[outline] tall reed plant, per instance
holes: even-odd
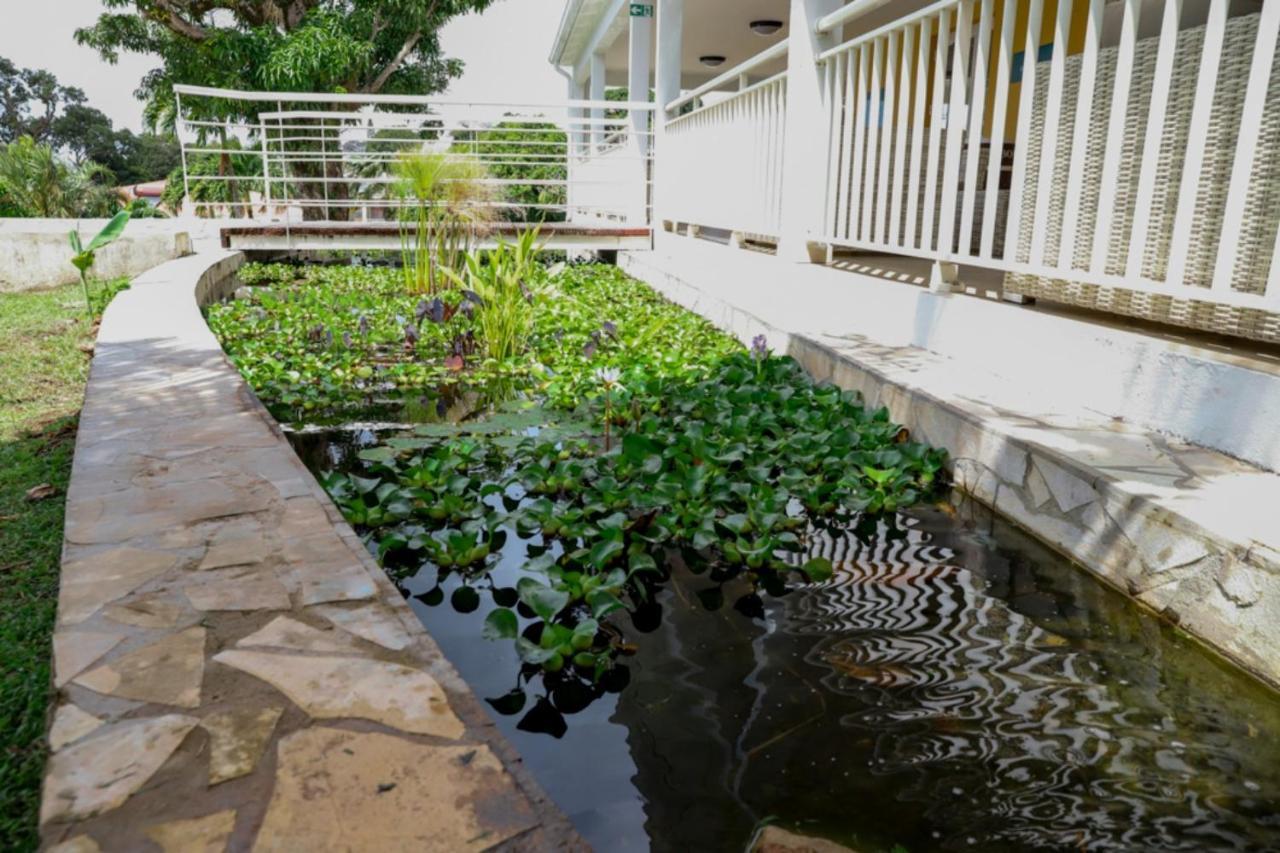
[[[413,152],[400,155],[395,164],[395,192],[399,200],[399,226],[404,281],[407,292],[434,294],[451,280],[442,273],[461,269],[463,260],[493,219],[495,194],[488,182],[488,172],[477,159],[456,154],[433,152]]]

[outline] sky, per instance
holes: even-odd
[[[565,98],[565,83],[546,61],[565,0],[497,0],[485,13],[453,19],[440,34],[445,54],[465,61],[465,74],[454,82],[445,97],[452,99],[519,103],[554,102]],[[0,54],[21,67],[50,69],[62,84],[83,88],[90,104],[106,113],[117,127],[141,130],[143,105],[132,96],[141,78],[155,64],[152,58],[125,54],[115,66],[103,62],[93,50],[75,44],[74,29],[92,23],[102,9],[101,0],[0,0],[6,23],[0,29]]]

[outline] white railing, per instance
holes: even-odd
[[[702,106],[667,122],[661,157],[663,218],[676,221],[725,229],[740,234],[776,238],[780,232],[780,220],[787,83],[785,71],[732,94],[714,104]]]
[[[1004,270],[1007,288],[1115,288],[1236,308],[1280,311],[1280,189],[1276,167],[1280,152],[1280,70],[1275,62],[1280,0],[1265,0],[1261,13],[1228,18],[1229,0],[1209,0],[1205,24],[1180,28],[1182,0],[1164,0],[1159,36],[1138,39],[1142,0],[1127,0],[1108,30],[1103,0],[1059,0],[1052,21],[1046,21],[1047,0],[1022,0],[1023,15],[1014,16],[1015,0],[944,0],[828,50],[819,59],[824,82],[829,163],[822,241],[830,244]],[[1052,47],[1023,52],[1023,44],[1039,45],[1042,23],[1052,30]],[[1074,41],[1084,46],[1072,55],[1065,47]]]
[[[599,150],[585,152],[572,157],[570,167],[575,179],[569,206],[570,220],[580,222],[594,219],[619,222],[648,222],[648,162],[628,137],[621,136]]]
[[[438,161],[467,164],[469,169],[448,169],[442,183],[465,195],[464,205],[488,209],[488,216],[513,221],[600,219],[647,226],[646,203],[651,145],[648,118],[654,107],[648,103],[575,101],[558,104],[465,103],[422,97],[249,92],[178,86],[178,125],[188,209],[199,215],[282,221],[368,221],[397,219],[399,209],[418,206],[418,198],[406,189],[398,172],[410,155],[439,153]]]

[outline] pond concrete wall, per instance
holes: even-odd
[[[815,379],[860,392],[872,408],[884,406],[915,438],[949,450],[954,483],[1140,603],[1160,613],[1237,665],[1274,686],[1280,686],[1280,524],[1280,475],[1109,414],[1119,388],[1132,387],[1136,411],[1153,370],[1164,381],[1171,427],[1202,419],[1206,429],[1228,406],[1239,409],[1237,429],[1261,455],[1280,452],[1274,427],[1254,417],[1280,404],[1280,387],[1266,370],[1250,371],[1233,358],[1219,360],[1188,346],[1146,340],[1118,342],[1152,357],[1130,365],[1131,351],[1123,350],[1109,363],[1105,343],[1080,350],[1076,359],[1042,375],[990,368],[978,354],[1003,347],[1006,359],[1037,365],[1072,352],[1062,342],[1087,341],[1091,332],[1080,321],[1035,314],[1030,321],[1041,337],[1038,347],[1020,326],[1027,312],[958,295],[931,294],[922,289],[669,235],[660,235],[656,252],[622,254],[619,265],[670,298],[747,342],[763,333],[774,351],[793,355]],[[1069,371],[1087,378],[1098,363],[1120,375],[1099,378],[1099,398],[1089,397],[1087,382],[1063,389]],[[1192,368],[1207,362],[1217,366],[1210,375]],[[1214,394],[1205,382],[1215,376],[1222,382]],[[965,317],[962,328],[939,319]],[[1114,339],[1115,330],[1101,330],[1104,339]]]
[[[168,262],[136,278],[105,312],[87,387],[69,488],[54,653],[55,690],[40,821],[45,847],[62,850],[585,849],[567,820],[539,789],[478,703],[221,350],[201,316],[200,305],[229,292],[241,255],[217,251]]]
[[[107,223],[107,219],[24,219],[0,218],[0,292],[15,292],[50,288],[79,281],[78,272],[70,263],[71,252],[68,235],[74,227],[86,243]],[[186,224],[176,219],[132,219],[121,238],[99,251],[90,275],[98,280],[136,276],[166,261],[189,254],[192,250],[192,239]]]

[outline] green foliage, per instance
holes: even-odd
[[[526,667],[601,679],[628,644],[611,613],[639,609],[651,601],[674,559],[718,579],[745,577],[753,590],[734,605],[747,614],[763,607],[755,590],[782,592],[788,584],[825,582],[836,569],[827,559],[806,557],[810,537],[831,525],[845,526],[908,506],[939,489],[945,454],[910,440],[884,409],[869,413],[855,394],[812,382],[794,360],[771,356],[761,339],[749,353],[701,320],[609,267],[580,266],[545,277],[521,304],[533,312],[528,348],[473,367],[473,382],[501,375],[518,379],[526,395],[483,420],[423,425],[360,451],[356,470],[326,474],[323,484],[393,575],[409,575],[426,565],[461,578],[451,601],[462,612],[474,611],[500,553],[523,560],[525,575],[513,590],[493,590],[498,607],[485,618],[484,635],[513,643]],[[414,310],[386,271],[248,266],[243,277],[265,286],[258,298],[210,308],[210,323],[253,386],[269,401],[292,400],[319,387],[318,407],[389,385],[391,374],[466,333],[489,336],[477,310],[467,317],[460,302],[420,303],[431,317],[400,360],[389,363],[402,319]],[[532,252],[532,237],[486,265],[472,259],[465,284],[489,287],[496,277],[511,297],[521,276],[502,274]],[[445,293],[476,305],[462,289]],[[620,441],[600,441],[606,431],[616,431]],[[275,383],[288,370],[288,390]]]
[[[41,217],[76,217],[109,215],[115,207],[114,194],[109,185],[111,176],[102,166],[92,163],[73,165],[60,158],[49,145],[40,144],[27,135],[0,148],[0,183],[5,187],[5,199],[10,209],[20,211],[22,216]]]
[[[565,133],[552,123],[508,122],[499,122],[490,129],[457,133],[451,151],[471,154],[484,160],[492,177],[510,181],[528,181],[503,186],[506,205],[501,211],[502,219],[519,222],[556,222],[565,220],[563,208],[566,202],[564,182],[567,178]]]
[[[87,312],[92,316],[94,311],[94,304],[90,294],[88,271],[96,260],[96,251],[113,242],[121,236],[130,218],[129,210],[121,210],[87,244],[83,244],[78,231],[74,229],[68,233],[69,242],[74,254],[70,260],[71,264],[77,269],[83,288]]]
[[[533,332],[523,356],[501,362],[464,353],[463,365],[453,359],[459,346],[478,333],[474,306],[457,288],[443,291],[438,303],[405,293],[399,270],[384,268],[248,264],[240,270],[241,281],[255,286],[252,298],[211,305],[207,310],[209,323],[228,353],[268,407],[282,420],[333,419],[374,404],[405,406],[451,382],[481,389],[502,381],[547,396],[558,408],[573,409],[596,391],[595,369],[611,368],[658,377],[677,377],[738,349],[738,345],[698,317],[676,307],[611,266],[570,266],[552,278],[539,271],[529,285],[534,294]]]
[[[533,331],[535,295],[532,290],[541,249],[537,244],[537,228],[524,231],[515,245],[502,242],[490,253],[465,255],[465,277],[446,268],[445,274],[462,288],[475,305],[473,311],[480,344],[490,359],[505,361],[522,353],[528,345]]]
[[[85,319],[68,318],[64,305],[76,296],[75,285],[44,291],[0,295],[0,519],[0,561],[6,590],[0,601],[0,750],[0,849],[17,851],[38,849],[38,813],[46,748],[47,704],[51,696],[51,639],[57,602],[65,500],[76,436],[76,412],[83,396],[89,361],[81,349],[92,327]],[[27,490],[44,482],[54,486],[56,495],[36,502],[25,500]]]
[[[436,294],[448,274],[462,267],[464,259],[491,216],[491,195],[486,169],[474,158],[442,153],[408,152],[397,158],[394,168],[395,192],[400,204],[398,211],[401,241],[402,271],[408,293]]]
[[[22,69],[0,56],[0,142],[9,143],[25,136],[73,157],[76,163],[94,162],[110,171],[119,184],[127,185],[164,178],[179,162],[180,156],[176,138],[151,134],[135,134],[127,129],[116,130],[104,112],[87,105],[84,93],[78,88],[60,85],[52,73],[42,70]]]
[[[86,99],[83,91],[77,88],[60,85],[53,74],[47,71],[34,69],[21,69],[4,57],[0,57],[0,143],[11,143],[25,136],[31,137],[37,142],[53,142],[54,126],[59,113],[73,106],[84,104]]]
[[[189,187],[186,194],[192,201],[201,204],[196,210],[197,216],[206,217],[220,215],[212,205],[227,205],[232,215],[243,215],[242,205],[247,204],[252,191],[262,191],[261,177],[262,171],[261,159],[254,153],[233,153],[241,149],[241,143],[234,137],[217,142],[217,147],[233,152],[228,154],[197,153],[188,156]],[[175,211],[180,210],[184,197],[184,180],[182,170],[180,166],[170,171],[161,199],[163,204]],[[235,176],[241,180],[218,180],[215,176]]]
[[[627,430],[614,449],[604,449],[591,438],[574,440],[541,435],[510,441],[474,436],[393,442],[363,452],[360,473],[328,475],[324,483],[350,521],[365,533],[391,571],[413,572],[426,561],[445,573],[458,570],[472,586],[490,569],[509,529],[523,541],[526,577],[517,584],[518,599],[536,621],[531,632],[518,632],[516,613],[500,607],[486,618],[486,635],[515,641],[522,661],[553,672],[570,665],[597,678],[625,643],[617,630],[602,631],[601,621],[618,609],[636,610],[650,600],[674,553],[697,572],[747,576],[757,588],[776,592],[790,582],[824,582],[835,570],[827,558],[802,559],[810,537],[828,525],[842,526],[910,505],[938,488],[945,453],[908,441],[883,409],[868,413],[855,394],[812,382],[792,359],[737,353],[673,381],[630,374]]]
[[[114,62],[123,52],[156,56],[161,66],[142,79],[138,95],[147,101],[146,117],[153,127],[172,127],[175,111],[172,87],[177,82],[229,88],[294,91],[428,94],[439,91],[461,71],[461,62],[443,57],[437,31],[452,17],[486,8],[492,0],[301,0],[239,0],[233,3],[202,0],[104,0],[105,10],[94,24],[76,31],[76,40],[97,50],[106,61]],[[190,105],[204,117],[243,117],[244,105],[206,101]]]

